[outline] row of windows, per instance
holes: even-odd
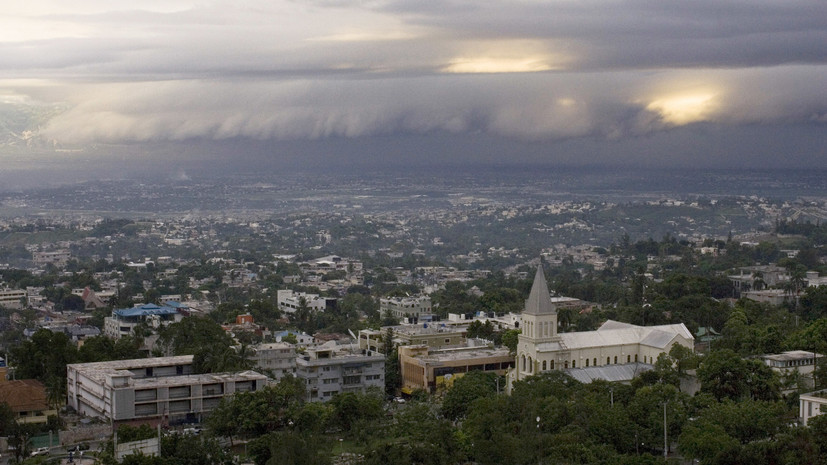
[[[531,357],[525,357],[524,354],[521,358],[522,371],[531,373],[533,370],[533,361]],[[547,363],[547,361],[542,361],[541,368],[542,371],[551,370],[555,369],[554,359]],[[606,357],[606,361],[605,365],[618,364],[619,360],[617,355],[613,357]],[[596,358],[585,360],[585,367],[589,367],[591,361],[591,366],[598,366],[598,359]],[[643,356],[644,363],[653,363],[653,357]],[[571,368],[577,368],[577,360],[571,360]],[[631,363],[632,361],[631,355],[627,355],[625,363]],[[563,368],[568,370],[569,366],[569,361],[564,361]],[[634,362],[638,363],[638,355],[634,354]]]

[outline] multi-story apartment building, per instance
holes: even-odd
[[[334,309],[337,303],[337,299],[322,297],[316,294],[310,294],[299,292],[295,292],[291,290],[277,290],[277,306],[282,312],[289,313],[295,313],[302,305],[306,305],[309,310],[317,312],[323,312],[329,309]]]
[[[193,355],[181,356],[75,364],[67,365],[67,382],[68,404],[80,414],[118,423],[148,423],[190,421],[200,421],[203,415],[216,407],[224,397],[239,392],[255,391],[264,387],[268,381],[265,376],[253,371],[234,373],[192,374]]]
[[[67,250],[55,250],[57,251],[41,252],[33,252],[33,260],[35,265],[42,266],[52,264],[58,267],[64,267],[71,257],[71,253]]]
[[[385,360],[384,356],[377,354],[369,355],[360,350],[349,345],[337,345],[335,341],[330,341],[319,346],[307,348],[304,354],[299,355],[296,360],[297,370],[297,377],[304,380],[306,384],[306,397],[308,401],[325,401],[340,393],[357,391],[363,392],[372,387],[384,390],[384,370]]]
[[[119,338],[131,334],[136,326],[144,324],[153,329],[157,329],[164,325],[182,320],[183,316],[176,308],[169,306],[160,306],[153,304],[146,304],[132,308],[113,310],[111,317],[106,317],[104,321],[104,334],[112,338]]]
[[[393,334],[393,346],[425,345],[432,349],[464,345],[466,337],[467,326],[452,326],[439,323],[427,323],[416,325],[404,325],[385,327],[380,330],[360,330],[358,335],[359,347],[362,349],[380,353],[384,351],[384,338],[387,333],[389,327]]]
[[[253,354],[251,358],[255,365],[256,369],[266,374],[276,382],[280,381],[283,377],[288,375],[295,376],[296,372],[296,360],[297,356],[294,346],[288,343],[283,342],[275,343],[261,344],[251,347]]]
[[[380,299],[380,311],[383,315],[388,311],[394,316],[400,318],[408,316],[411,317],[417,317],[423,314],[428,314],[432,313],[432,305],[430,297],[426,296],[418,296],[414,297],[392,297]]]
[[[0,306],[1,306],[7,309],[17,310],[22,309],[24,305],[27,301],[28,293],[26,290],[2,289],[0,292]]]

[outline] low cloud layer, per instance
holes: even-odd
[[[292,140],[440,133],[502,136],[527,141],[595,138],[623,140],[702,123],[731,127],[759,124],[784,125],[827,125],[827,16],[822,1],[706,0],[679,3],[650,0],[580,2],[552,1],[485,2],[458,0],[430,3],[419,0],[340,2],[257,1],[249,2],[138,1],[118,8],[112,2],[83,0],[70,5],[48,0],[35,0],[7,8],[0,22],[0,104],[51,109],[38,113],[36,132],[60,145],[237,138]]]

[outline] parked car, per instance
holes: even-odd
[[[32,457],[36,456],[47,455],[49,454],[49,448],[45,447],[42,447],[38,448],[34,451],[31,454]]]

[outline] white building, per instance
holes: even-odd
[[[283,342],[262,344],[251,347],[254,355],[250,358],[254,363],[255,369],[267,374],[276,382],[280,381],[284,376],[288,375],[295,376],[296,372],[296,360],[297,356],[294,346],[288,343]]]
[[[289,313],[295,313],[301,307],[303,303],[312,311],[319,312],[323,312],[330,308],[335,308],[337,299],[322,297],[316,294],[311,294],[299,292],[295,292],[291,290],[277,290],[277,306],[282,312]]]
[[[181,356],[75,364],[67,365],[67,382],[68,404],[80,414],[115,422],[139,422],[148,423],[186,421],[200,421],[202,416],[217,406],[223,397],[239,392],[255,391],[264,387],[268,381],[264,375],[251,371],[236,373],[192,374],[192,356]]]
[[[146,304],[131,308],[113,310],[112,316],[104,318],[104,335],[115,339],[132,334],[135,327],[143,324],[152,329],[157,329],[164,325],[181,321],[184,317],[176,308],[169,306],[160,306],[153,304]]]
[[[673,345],[679,344],[693,350],[694,338],[684,324],[678,324],[644,327],[608,320],[597,331],[557,333],[557,310],[551,299],[541,265],[537,271],[533,285],[522,316],[522,332],[518,337],[516,368],[511,372],[509,381],[521,380],[538,373],[550,370],[560,370],[589,369],[589,379],[602,377],[600,371],[592,368],[620,365],[630,365],[621,377],[615,376],[619,370],[601,370],[614,372],[611,377],[613,381],[627,381],[640,370],[649,368],[660,354],[669,352]]]
[[[380,311],[383,316],[386,312],[390,312],[395,317],[400,318],[408,316],[417,317],[423,314],[428,314],[432,313],[432,305],[430,297],[426,296],[417,296],[415,297],[392,297],[380,299]]]
[[[305,353],[297,357],[297,377],[305,381],[306,385],[306,400],[311,401],[325,401],[331,399],[335,394],[346,392],[363,392],[372,387],[384,390],[385,357],[380,354],[368,355],[357,348],[353,348],[349,345],[337,345],[335,340],[315,347],[308,347]]]
[[[766,354],[759,357],[763,363],[781,375],[785,375],[794,371],[811,378],[817,364],[820,365],[826,362],[823,354],[817,354],[811,351],[794,350],[783,352],[779,354]],[[816,354],[818,359],[816,361]]]
[[[802,425],[807,426],[809,419],[815,416],[817,416],[827,411],[827,392],[822,390],[799,395],[799,400],[800,408],[799,417]]]

